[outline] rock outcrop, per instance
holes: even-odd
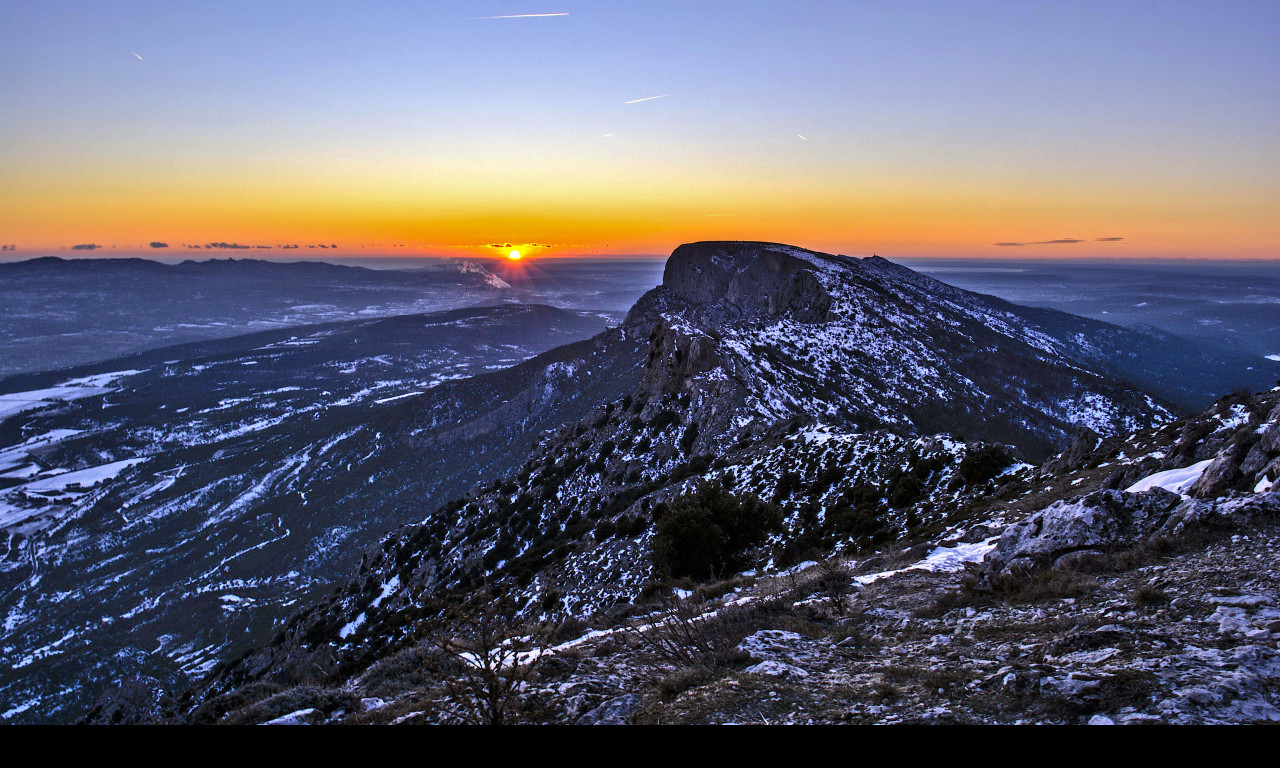
[[[1099,491],[1075,500],[1059,502],[1006,529],[993,552],[988,555],[986,561],[993,571],[1025,571],[1057,565],[1065,559],[1089,554],[1099,555],[1125,546],[1131,546],[1149,537],[1162,528],[1183,502],[1178,494],[1157,488],[1143,493],[1128,493],[1111,490]]]
[[[1190,495],[1200,498],[1212,498],[1234,490],[1266,491],[1274,487],[1280,480],[1280,404],[1268,413],[1264,423],[1253,429],[1237,430],[1229,435],[1231,442],[1218,455],[1189,490]]]
[[[787,315],[800,322],[811,323],[825,322],[833,299],[815,273],[819,268],[814,259],[819,257],[833,268],[848,270],[857,269],[857,262],[853,259],[816,254],[780,244],[748,242],[701,242],[679,246],[673,253],[664,272],[663,286],[682,299],[701,308],[710,315],[730,320]]]

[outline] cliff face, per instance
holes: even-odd
[[[815,323],[826,321],[832,298],[815,275],[815,261],[828,261],[834,268],[847,270],[856,269],[855,261],[805,252],[786,246],[766,243],[706,242],[683,245],[676,249],[667,263],[662,286],[676,296],[707,314],[729,320],[775,318],[786,314],[798,321]]]
[[[1131,359],[1147,337],[1064,314],[1030,310],[950,287],[879,258],[851,259],[778,244],[749,242],[704,242],[677,247],[666,265],[663,284],[638,302],[623,327],[630,336],[650,339],[645,383],[650,393],[686,393],[717,414],[731,440],[739,431],[798,417],[853,429],[886,429],[915,434],[944,432],[1015,445],[1029,458],[1040,459],[1059,449],[1081,425],[1106,435],[1127,432],[1170,416],[1170,405],[1109,374],[1109,361]],[[702,428],[703,445],[712,445],[713,431]]]

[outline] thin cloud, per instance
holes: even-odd
[[[568,246],[564,244],[548,244],[536,243],[531,243],[515,244],[511,243],[491,244],[487,244],[483,247],[494,249],[508,249],[518,247],[543,248],[564,247],[577,247],[575,246]]]
[[[1045,241],[1021,242],[1000,242],[992,244],[993,246],[1006,247],[1018,247],[1034,245],[1067,244],[1078,244],[1086,241],[1082,239],[1070,238],[1062,238]],[[1095,238],[1092,242],[1120,242],[1126,239],[1122,237],[1105,237],[1101,238]]]
[[[548,250],[578,249],[586,247],[580,244],[558,243],[546,243],[536,242],[522,243],[502,242],[504,243],[462,244],[453,244],[446,246],[450,248],[470,250],[475,249],[481,249],[487,251],[496,251],[505,254],[512,249],[519,249],[522,255],[531,255]]]
[[[89,244],[78,244],[71,246],[71,250],[86,250],[90,251],[98,249],[104,247],[98,244],[91,243]]]
[[[166,242],[154,241],[148,244],[150,248],[157,249],[168,248],[169,246]]]
[[[571,14],[567,12],[558,12],[556,13],[544,13],[524,14],[504,15],[477,17],[479,19],[505,19],[528,18],[563,17]]]
[[[1045,241],[1023,242],[1003,242],[992,244],[996,246],[1009,247],[1015,247],[1032,245],[1051,244],[1074,244],[1084,242],[1083,240],[1067,238]]]
[[[664,94],[655,96],[641,98],[623,102],[623,104],[632,104],[647,101],[659,99],[667,97],[670,94]]]

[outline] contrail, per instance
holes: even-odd
[[[143,60],[143,58],[135,52],[130,52],[139,60]]]
[[[662,95],[642,98],[623,102],[625,104],[630,104],[642,102],[657,99],[664,98],[669,94],[664,94]]]
[[[524,18],[547,17],[551,17],[566,16],[571,15],[567,12],[561,13],[546,13],[530,14],[504,15],[481,17],[476,17],[480,19],[501,19]]]
[[[615,136],[617,134],[613,133],[602,134],[602,138],[606,138]]]
[[[805,136],[801,134],[797,134],[798,137],[803,140],[808,141],[810,141]]]

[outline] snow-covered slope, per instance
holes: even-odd
[[[39,722],[74,719],[112,681],[139,674],[177,687],[269,636],[300,600],[314,600],[351,569],[369,543],[468,489],[476,471],[503,472],[520,461],[532,440],[505,433],[458,438],[434,447],[425,432],[413,448],[398,430],[406,415],[431,411],[449,425],[489,413],[494,398],[547,383],[546,371],[576,347],[562,348],[544,362],[527,360],[558,344],[584,339],[606,328],[598,315],[519,305],[313,326],[159,350],[92,369],[10,379],[3,402],[22,403],[22,413],[0,414],[0,687],[0,721]],[[580,412],[552,396],[542,404],[555,424]]]

